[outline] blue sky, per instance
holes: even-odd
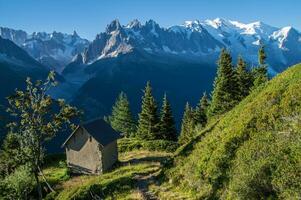
[[[30,33],[34,31],[41,31],[52,32],[53,30],[70,33],[76,30],[80,36],[93,40],[96,34],[104,30],[107,24],[118,17],[122,24],[126,24],[133,19],[137,19],[143,22],[149,19],[153,19],[158,22],[161,26],[166,27],[177,24],[182,24],[185,20],[204,19],[212,19],[218,17],[235,20],[243,22],[261,21],[274,26],[280,27],[289,25],[301,30],[301,0],[207,0],[0,0],[0,26],[26,30]]]

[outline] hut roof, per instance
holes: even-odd
[[[102,119],[96,119],[89,121],[79,125],[76,129],[67,139],[62,145],[63,148],[65,145],[78,129],[82,127],[83,128],[94,138],[102,145],[105,146],[118,139],[119,137],[120,139],[120,134],[113,129],[109,124]]]

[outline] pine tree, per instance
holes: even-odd
[[[217,75],[214,82],[214,88],[212,94],[212,99],[210,108],[209,113],[211,115],[220,114],[224,113],[232,108],[238,101],[239,100],[238,95],[239,94],[236,76],[235,72],[232,65],[232,59],[230,53],[224,49],[222,49],[220,57],[218,63],[218,68]]]
[[[249,71],[247,69],[247,65],[246,63],[240,55],[238,58],[236,70],[237,80],[239,92],[239,100],[241,100],[249,94],[250,89],[252,86],[253,85],[251,75]]]
[[[112,127],[113,128],[117,131],[123,134],[123,136],[128,137],[132,136],[134,134],[135,130],[135,122],[134,122],[130,108],[129,102],[125,93],[121,92],[118,97],[112,109],[112,114],[108,118],[108,120]]]
[[[149,81],[147,83],[146,87],[144,91],[144,95],[142,99],[141,113],[139,115],[137,137],[141,139],[152,140],[157,139],[159,134],[159,119],[157,113],[157,105],[153,96],[152,95],[152,89]]]
[[[264,44],[263,46],[262,44],[258,52],[258,62],[260,66],[262,66],[266,65],[265,61],[266,61],[267,56],[266,56]]]
[[[207,121],[207,113],[209,105],[209,100],[207,96],[206,92],[205,92],[199,102],[195,110],[195,117],[196,123],[199,123],[203,128],[206,125]]]
[[[176,132],[174,119],[172,113],[171,107],[169,102],[168,102],[166,94],[165,93],[163,100],[163,102],[161,110],[160,124],[159,129],[160,127],[160,139],[175,141],[177,140],[177,132]]]
[[[253,86],[254,84],[253,89],[258,87],[260,85],[268,81],[268,74],[266,62],[265,62],[267,57],[265,51],[264,46],[262,45],[259,50],[258,53],[258,61],[259,65],[258,67],[253,69],[252,74],[253,72],[253,81],[254,79]]]
[[[192,108],[190,106],[188,102],[187,101],[185,108],[182,121],[181,128],[181,132],[179,138],[179,142],[180,144],[184,144],[191,140],[191,137],[192,139],[194,135],[195,121],[194,112]]]

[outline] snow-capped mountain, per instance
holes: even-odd
[[[84,63],[90,63],[99,59],[110,57],[115,57],[121,54],[125,54],[132,51],[133,49],[137,49],[151,53],[158,54],[179,54],[183,56],[192,55],[200,57],[217,52],[223,47],[222,43],[213,38],[207,31],[201,27],[197,32],[184,27],[172,27],[167,29],[159,26],[155,21],[151,20],[142,25],[137,19],[124,26],[120,25],[119,20],[115,20],[110,24],[108,25],[105,32],[98,34],[93,42],[89,46],[83,54]]]
[[[64,66],[71,62],[73,57],[84,50],[88,45],[89,41],[78,36],[75,30],[73,34],[66,34],[58,32],[49,33],[41,32],[36,32],[29,34],[21,30],[17,30],[6,28],[0,28],[0,36],[4,38],[12,41],[21,47],[25,50],[34,58],[46,66],[60,72],[62,71]]]
[[[301,56],[300,52],[301,44],[301,35],[298,31],[291,27],[277,28],[266,24],[262,22],[257,22],[246,24],[234,21],[217,18],[213,20],[196,21],[187,21],[183,23],[185,24],[172,26],[168,28],[163,28],[151,19],[142,25],[137,19],[124,26],[120,24],[118,20],[114,20],[107,27],[105,32],[98,34],[86,50],[82,53],[83,63],[92,63],[97,60],[109,57],[116,57],[121,54],[129,53],[135,49],[154,54],[171,54],[183,57],[189,59],[200,59],[211,63],[215,62],[220,51],[223,47],[229,49],[234,57],[241,55],[252,65],[257,65],[257,53],[258,49],[261,44],[265,45],[268,55],[268,61],[271,73],[276,73],[281,71],[286,67],[301,61]]]
[[[166,28],[162,27],[151,19],[143,24],[136,19],[126,25],[121,25],[118,20],[114,20],[109,24],[104,32],[97,34],[96,38],[90,43],[86,40],[78,36],[76,32],[72,34],[66,34],[57,32],[49,33],[41,32],[29,34],[21,30],[15,30],[7,28],[0,28],[0,36],[11,40],[24,49],[33,57],[44,65],[55,69],[60,73],[66,65],[72,61],[76,61],[80,58],[82,63],[89,64],[104,58],[115,57],[137,50],[158,55],[174,55],[185,58],[189,60],[201,60],[211,63],[215,63],[221,49],[226,48],[230,50],[235,60],[238,55],[242,55],[251,65],[257,65],[257,50],[262,43],[266,47],[268,56],[268,61],[271,73],[277,73],[285,69],[286,67],[301,61],[301,33],[292,27],[277,28],[266,24],[262,22],[244,23],[218,18],[213,20],[195,21],[186,21],[181,25],[177,25]],[[82,56],[75,56],[80,53]]]
[[[257,22],[246,24],[235,21],[227,20],[218,18],[213,20],[206,20],[200,23],[213,37],[219,41],[235,55],[239,54],[246,58],[251,64],[257,64],[257,52],[260,45],[262,44],[266,46],[268,57],[268,62],[270,65],[270,71],[279,72],[290,65],[295,64],[301,61],[301,35],[298,31],[291,27],[277,28],[266,24],[262,22]]]

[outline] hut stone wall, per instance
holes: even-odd
[[[103,171],[107,171],[118,159],[117,142],[116,140],[107,145],[102,149],[102,165]]]
[[[93,173],[102,173],[103,166],[102,165],[102,156],[101,147],[97,141],[91,136],[89,135],[85,129],[81,128],[79,128],[70,139],[66,144],[66,149],[67,163],[71,170],[76,173],[84,173],[88,174]]]

